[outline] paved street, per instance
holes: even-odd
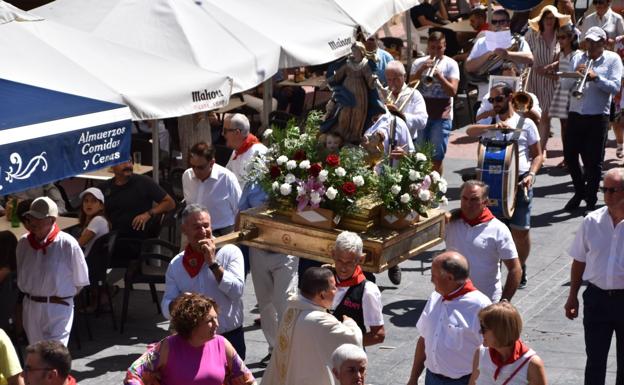
[[[553,385],[582,384],[585,359],[582,320],[570,321],[564,317],[563,307],[567,295],[570,260],[565,253],[581,220],[579,215],[574,216],[562,211],[562,207],[572,195],[569,176],[555,166],[561,159],[561,147],[559,137],[555,135],[546,165],[538,177],[533,206],[532,252],[528,264],[528,287],[515,295],[513,302],[521,311],[525,322],[523,338],[544,359],[549,383]],[[382,290],[387,337],[383,344],[368,349],[369,361],[368,383],[377,385],[390,384],[404,384],[408,379],[417,334],[415,325],[424,304],[432,289],[429,269],[433,250],[403,264],[403,282],[398,288],[391,284],[385,274],[379,275],[378,282]],[[145,349],[146,344],[156,341],[166,335],[167,324],[152,305],[147,291],[137,290],[132,293],[129,317],[124,336],[112,330],[109,317],[103,316],[93,322],[94,340],[88,342],[84,330],[81,334],[83,347],[79,350],[73,342],[70,347],[74,356],[74,374],[82,385],[121,383],[124,369]],[[458,131],[454,131],[447,159],[445,176],[449,181],[450,209],[458,206],[458,187],[461,182],[459,173],[476,166],[476,144]],[[255,300],[250,278],[245,289],[247,357],[246,361],[259,378],[263,370],[256,364],[268,352],[261,331],[253,325]],[[606,383],[615,383],[615,359],[613,346]],[[607,159],[615,159],[614,148],[608,148]],[[117,314],[121,311],[121,296],[116,297]]]

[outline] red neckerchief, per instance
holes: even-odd
[[[45,240],[43,244],[41,244],[35,239],[34,235],[31,231],[27,237],[31,247],[36,250],[42,250],[44,255],[46,254],[46,248],[53,242],[60,231],[58,226],[55,222],[51,231]]]
[[[444,295],[443,298],[444,301],[451,301],[468,293],[477,290],[472,283],[471,279],[467,279],[462,287],[447,295]]]
[[[65,384],[66,385],[78,385],[77,381],[76,380],[73,376],[69,375],[68,374],[67,380]]]
[[[190,276],[192,278],[199,274],[201,268],[204,262],[204,258],[203,254],[192,249],[190,243],[185,249],[182,264],[183,262],[183,266]]]
[[[460,211],[460,215],[463,220],[472,227],[482,223],[488,222],[496,217],[494,217],[494,216],[489,209],[490,208],[485,207],[481,213],[480,215],[475,218],[471,219],[469,219],[465,216],[463,212]]]
[[[504,362],[499,352],[492,348],[488,348],[490,357],[496,368],[494,375],[494,380],[496,380],[502,368],[507,365],[511,364],[519,359],[526,353],[530,350],[521,340],[517,340],[514,345],[514,348],[510,357]]]
[[[338,287],[348,287],[355,286],[359,284],[365,280],[366,278],[360,266],[358,265],[355,270],[352,276],[348,279],[337,282],[336,285]]]
[[[488,23],[484,23],[481,27],[477,32],[480,32],[489,30],[489,25]]]
[[[260,142],[257,137],[250,133],[247,136],[239,148],[235,150],[234,161],[240,155],[244,153],[248,150],[255,144],[260,143]]]

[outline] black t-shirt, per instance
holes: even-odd
[[[153,207],[153,203],[160,203],[165,197],[167,193],[149,177],[142,175],[133,174],[126,184],[120,186],[114,183],[114,178],[103,183],[100,187],[105,197],[105,208],[113,230],[117,230],[122,237],[133,237],[144,238],[148,236],[145,231],[136,231],[132,229],[132,221],[134,217],[147,211]]]
[[[410,9],[410,16],[415,27],[418,28],[422,26],[418,20],[418,16],[423,16],[428,20],[434,22],[439,23],[438,17],[436,16],[437,10],[434,6],[428,3],[424,3]]]

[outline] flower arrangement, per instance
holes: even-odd
[[[263,157],[255,158],[251,174],[268,194],[272,203],[301,211],[311,208],[323,208],[332,210],[339,218],[352,211],[356,200],[372,192],[376,184],[376,177],[371,169],[366,166],[364,150],[354,147],[343,147],[338,154],[328,154],[319,146],[318,137],[321,116],[320,112],[312,112],[305,123],[306,131],[302,134],[299,127],[291,121],[285,129],[273,128],[269,133],[265,133],[264,138],[268,146],[268,151]]]
[[[391,213],[407,213],[416,212],[423,217],[427,217],[427,210],[449,202],[445,196],[447,189],[447,182],[438,172],[432,170],[433,166],[430,157],[431,149],[426,147],[419,152],[408,154],[399,160],[397,167],[390,167],[385,163],[379,176],[378,194],[384,209]]]

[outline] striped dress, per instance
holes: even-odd
[[[542,36],[540,32],[531,29],[526,33],[525,38],[530,48],[533,55],[533,67],[538,67],[547,65],[552,63],[559,51],[559,45],[556,41],[549,46]],[[536,71],[531,71],[526,91],[536,94],[540,103],[541,110],[548,112],[556,84],[557,83],[553,80],[537,74]]]
[[[567,119],[570,99],[570,91],[576,80],[567,78],[560,78],[556,86],[550,108],[549,116],[553,118]],[[562,52],[559,53],[559,62],[558,71],[563,72],[571,72],[575,70],[572,67],[572,58],[581,51],[571,51],[567,56]]]

